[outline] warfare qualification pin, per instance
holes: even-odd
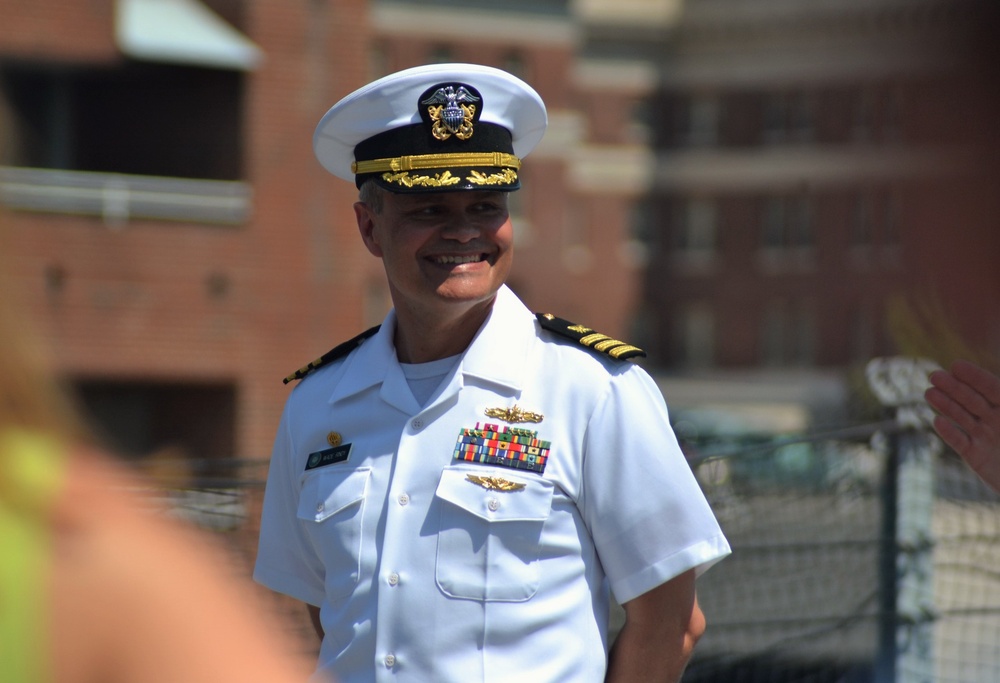
[[[544,419],[542,414],[524,410],[515,404],[514,406],[507,408],[487,408],[484,412],[486,416],[498,419],[509,424],[526,423],[524,422],[539,423]]]

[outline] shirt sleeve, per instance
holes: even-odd
[[[623,604],[690,569],[700,573],[730,553],[730,547],[683,454],[670,427],[666,404],[654,382],[641,368],[629,365],[613,376],[605,394],[590,419],[585,442],[584,466],[583,514],[616,599]]]
[[[290,400],[282,416],[271,457],[263,503],[257,559],[253,576],[254,580],[271,589],[312,605],[321,605],[324,599],[324,568],[297,514],[299,501],[300,485],[299,458],[297,458],[289,428]]]

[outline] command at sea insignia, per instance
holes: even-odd
[[[579,343],[583,346],[609,356],[617,360],[624,360],[636,357],[645,357],[646,353],[641,348],[596,332],[590,328],[575,324],[551,314],[536,313],[537,318],[543,328]],[[284,378],[283,383],[287,384],[293,381],[302,379],[312,371],[345,356],[379,330],[381,326],[377,325],[341,344]],[[540,416],[536,419],[534,413],[520,413],[514,421],[541,421]]]

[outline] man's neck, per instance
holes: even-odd
[[[489,315],[496,298],[477,304],[453,315],[434,315],[427,313],[418,313],[397,307],[396,312],[396,327],[394,341],[398,361],[406,363],[424,363],[461,354],[465,351]]]

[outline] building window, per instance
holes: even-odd
[[[793,312],[792,347],[791,363],[799,367],[809,367],[815,365],[817,354],[817,330],[818,326],[817,315],[817,305],[811,300],[800,301]]]
[[[530,78],[528,72],[527,61],[524,56],[520,51],[514,50],[505,54],[501,60],[500,64],[500,68],[522,79],[527,80]]]
[[[787,245],[793,249],[812,249],[815,245],[815,238],[813,222],[813,204],[809,197],[803,196],[793,196],[786,200],[787,211],[786,215]]]
[[[897,269],[902,266],[902,251],[900,242],[901,200],[899,192],[890,190],[885,197],[884,222],[882,229],[882,260],[890,268]]]
[[[390,63],[389,52],[385,44],[379,41],[375,41],[368,47],[368,56],[367,67],[369,80],[372,81],[387,75],[391,72]]]
[[[676,357],[681,366],[690,369],[698,369],[712,367],[714,363],[715,351],[715,317],[712,309],[708,303],[697,303],[683,307],[676,331],[677,337],[675,341],[677,350]]]
[[[851,225],[850,242],[852,246],[866,248],[872,246],[874,230],[873,224],[874,208],[874,199],[871,192],[865,191],[855,196]]]
[[[198,460],[220,460],[235,457],[236,388],[228,384],[206,384],[162,383],[135,381],[88,380],[79,382],[74,386],[83,411],[99,434],[123,457],[140,461],[166,451],[182,458]]]
[[[852,361],[856,363],[865,363],[875,355],[876,347],[877,316],[874,304],[869,301],[862,301],[853,306],[850,313],[851,320],[850,325],[850,356]]]
[[[630,108],[630,115],[627,127],[626,136],[629,142],[636,144],[649,145],[653,139],[653,116],[652,107],[648,99],[642,98],[635,101]]]
[[[883,140],[888,143],[894,143],[901,142],[903,137],[903,113],[905,110],[903,93],[899,87],[891,87],[886,94],[884,106],[885,106],[883,135]]]
[[[454,51],[452,47],[445,45],[437,45],[430,49],[428,56],[428,63],[450,63],[456,61],[454,55]]]
[[[762,246],[766,249],[779,249],[785,247],[785,203],[783,198],[777,197],[770,197],[765,200],[762,221]]]
[[[770,92],[765,95],[763,110],[763,125],[762,136],[765,143],[776,143],[783,142],[786,137],[786,104],[784,94],[779,92]]]
[[[637,200],[629,206],[628,238],[622,246],[623,260],[632,267],[637,268],[645,267],[649,262],[652,253],[659,245],[659,233],[656,229],[651,206],[647,201]]]
[[[809,257],[815,246],[815,240],[813,202],[809,195],[780,195],[764,198],[761,214],[761,248],[773,256],[779,255],[801,257]]]
[[[242,72],[168,65],[129,63],[122,67],[69,70],[40,67],[7,66],[0,68],[0,85],[12,115],[10,137],[19,143],[3,153],[2,165],[41,168],[234,181],[242,176]]]
[[[802,91],[788,92],[775,92],[766,93],[763,105],[763,123],[762,138],[765,143],[774,144],[789,142],[810,142],[815,136],[815,99],[810,93]]]
[[[679,248],[688,252],[711,252],[715,251],[716,235],[716,223],[717,215],[715,203],[707,199],[692,199],[685,203],[684,219],[680,237]]]
[[[631,204],[629,226],[630,234],[633,239],[652,248],[660,244],[660,234],[655,217],[654,208],[648,200],[638,199]]]
[[[685,101],[682,100],[678,109],[678,139],[681,145],[696,146],[710,146],[717,143],[720,114],[720,104],[718,98],[713,95],[694,95]]]
[[[586,205],[581,202],[576,202],[566,213],[561,234],[561,258],[564,268],[570,273],[579,275],[588,272],[591,268],[593,259],[592,255],[589,216]]]
[[[874,186],[859,190],[853,197],[852,215],[849,230],[849,254],[852,264],[858,268],[871,268],[877,263],[894,269],[900,265],[900,238],[901,200],[899,192],[891,188]]]
[[[852,138],[855,142],[862,143],[870,142],[873,138],[875,129],[876,109],[875,94],[871,88],[863,88],[855,93],[853,101],[851,130]]]
[[[675,218],[673,261],[681,272],[702,271],[713,268],[716,259],[718,223],[716,203],[709,198],[691,198],[681,203]]]
[[[760,348],[762,364],[767,367],[779,367],[783,365],[786,357],[785,338],[785,332],[788,324],[786,310],[782,303],[772,302],[764,310],[761,323],[761,339]]]
[[[805,300],[792,303],[778,300],[767,303],[762,315],[760,330],[760,356],[762,365],[769,367],[807,367],[814,364],[816,356],[817,324],[816,307],[812,302]]]
[[[803,143],[812,141],[815,133],[815,101],[811,94],[806,92],[796,92],[790,97],[789,108],[789,136],[792,141]]]

